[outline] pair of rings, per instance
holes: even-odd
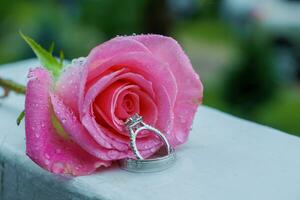
[[[161,171],[166,169],[172,166],[176,159],[175,151],[169,143],[166,137],[160,131],[153,127],[143,122],[142,117],[136,114],[127,119],[125,123],[126,128],[130,135],[130,145],[133,152],[136,158],[137,159],[132,159],[128,158],[120,160],[119,162],[122,169],[133,172],[152,172]],[[137,147],[136,140],[138,133],[145,130],[147,130],[152,132],[161,138],[165,145],[167,150],[167,155],[160,157],[152,158],[148,159],[144,159],[140,153]]]

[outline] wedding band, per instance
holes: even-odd
[[[125,170],[127,171],[134,172],[141,172],[145,173],[150,172],[157,172],[162,171],[169,168],[170,167],[175,163],[176,157],[175,151],[172,147],[171,150],[170,154],[167,155],[162,157],[151,159],[140,160],[136,159],[123,159],[119,161],[120,167]]]
[[[136,114],[127,119],[125,123],[127,129],[130,135],[130,145],[134,154],[136,157],[136,159],[123,159],[119,162],[122,169],[129,171],[136,172],[152,172],[161,171],[170,167],[174,163],[176,158],[175,151],[171,146],[168,141],[166,137],[160,131],[153,127],[147,124],[142,121],[142,117]],[[166,147],[167,151],[167,155],[161,157],[148,159],[144,159],[137,148],[136,141],[137,134],[143,130],[147,130],[152,132],[160,137],[164,143]]]

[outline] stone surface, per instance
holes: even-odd
[[[300,200],[300,139],[277,130],[239,119],[213,109],[203,106],[199,108],[188,143],[177,149],[178,159],[174,166],[166,171],[146,174],[136,174],[120,170],[117,165],[108,169],[104,169],[93,175],[89,176],[73,178],[53,175],[36,166],[25,154],[25,143],[24,122],[18,127],[15,122],[18,115],[24,106],[24,97],[13,94],[8,98],[0,101],[0,200],[26,199],[37,200],[83,200],[87,199],[110,200],[172,199],[173,200],[186,199],[217,200],[215,199],[246,200],[268,199],[277,200]],[[26,72],[29,67],[39,66],[34,59],[21,62],[0,66],[0,76],[11,78],[22,83],[26,82]]]

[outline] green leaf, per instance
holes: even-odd
[[[54,78],[57,78],[60,74],[62,66],[62,64],[56,60],[56,58],[52,56],[53,55],[43,48],[32,39],[30,37],[26,36],[21,32],[20,33],[21,37],[24,39],[34,52],[43,66],[49,71],[53,73]]]
[[[56,116],[54,115],[56,114],[52,114],[51,116],[51,120],[52,124],[55,129],[57,134],[64,139],[67,140],[70,138],[69,136],[65,131],[61,124],[58,120]]]
[[[53,52],[55,46],[55,43],[53,42],[52,42],[48,50],[48,51],[52,56]]]
[[[60,50],[60,64],[63,65],[64,59],[64,54],[62,50]]]
[[[25,115],[25,110],[23,110],[19,115],[16,121],[17,125],[19,126]]]

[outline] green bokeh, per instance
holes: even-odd
[[[0,63],[6,63],[33,57],[35,56],[19,35],[20,30],[34,39],[46,48],[50,47],[51,43],[55,42],[54,54],[59,56],[59,51],[63,50],[67,59],[83,56],[87,55],[91,48],[117,35],[127,35],[152,32],[170,35],[177,39],[191,59],[195,69],[200,75],[205,87],[204,104],[244,118],[271,126],[296,135],[300,135],[300,126],[298,114],[300,110],[300,90],[299,83],[287,84],[276,79],[272,65],[269,59],[271,52],[268,46],[268,38],[260,37],[255,37],[249,40],[243,35],[234,31],[231,26],[224,22],[219,15],[220,0],[195,0],[196,4],[193,8],[193,14],[187,12],[185,17],[179,17],[167,10],[166,1],[158,0],[74,0],[52,1],[42,0],[38,1],[30,0],[25,1],[17,0],[1,0],[0,5]],[[257,90],[243,88],[248,84],[260,88]],[[258,30],[253,30],[256,36],[260,34]]]

